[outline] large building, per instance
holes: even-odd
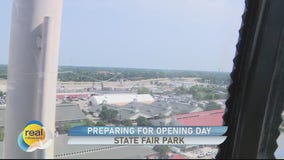
[[[74,104],[60,104],[62,105],[57,105],[56,110],[56,127],[57,129],[61,127],[62,127],[62,125],[68,122],[69,123],[78,123],[82,122],[88,118],[84,115],[84,114],[80,109],[78,105]],[[5,107],[1,108],[0,106],[0,128],[3,127],[4,127],[4,123]]]
[[[89,100],[90,104],[96,106],[96,105],[105,104],[112,105],[123,106],[128,104],[132,102],[136,102],[141,103],[150,104],[154,102],[154,98],[149,94],[107,94],[103,95],[98,95],[90,97]]]
[[[63,130],[69,130],[66,128],[67,126],[71,127],[79,125],[84,125],[86,124],[86,120],[87,118],[81,110],[78,105],[74,104],[60,104],[62,105],[57,105],[56,110],[56,131],[60,134],[67,132]]]
[[[218,109],[220,110],[215,110],[198,112],[194,112],[186,114],[182,114],[174,116],[173,117],[173,125],[192,126],[221,126],[223,125],[223,121],[222,117],[224,113],[224,109]]]
[[[75,98],[88,98],[93,94],[95,93],[91,92],[73,92],[71,93],[57,93],[56,96],[57,99],[72,98],[70,99]]]

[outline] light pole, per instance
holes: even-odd
[[[5,118],[4,158],[14,158],[18,159],[23,158],[29,159],[38,158],[54,158],[54,149],[53,144],[47,150],[37,150],[33,152],[24,152],[18,147],[17,140],[18,136],[24,128],[26,123],[31,120],[38,120],[42,122],[45,127],[49,129],[54,133],[55,129],[56,89],[58,62],[58,56],[60,35],[61,19],[63,0],[14,0],[13,3],[11,27],[8,71],[7,98],[7,104]]]

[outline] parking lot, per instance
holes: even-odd
[[[216,146],[207,146],[205,147],[204,147],[197,149],[193,151],[186,152],[182,153],[187,156],[187,157],[191,159],[191,158],[194,159],[210,159],[215,158],[216,154],[217,154],[218,150]]]

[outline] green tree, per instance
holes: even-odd
[[[227,98],[227,94],[225,93],[219,93],[215,94],[214,98],[217,99],[226,99]]]
[[[174,90],[177,95],[187,94],[191,93],[189,92],[191,91],[183,86],[179,87],[178,87],[174,89]]]
[[[105,123],[103,121],[99,121],[94,125],[97,126],[105,126]]]
[[[146,118],[145,117],[139,116],[136,120],[138,126],[151,126],[152,125],[150,121]]]
[[[122,125],[127,126],[132,126],[132,121],[128,119],[127,120],[123,120],[122,123]]]
[[[165,157],[167,152],[171,151],[170,150],[168,146],[164,145],[157,145],[155,146],[154,146],[153,150],[159,153],[160,154],[160,158],[163,157]]]
[[[66,124],[65,122],[63,129],[65,133],[68,133],[69,129],[70,130],[72,126],[71,124],[67,122]]]
[[[117,110],[109,109],[105,106],[104,107],[103,105],[102,110],[99,115],[99,116],[102,120],[109,121],[110,121],[116,118],[118,114],[118,111]]]
[[[0,91],[0,97],[4,96],[6,94],[4,92]]]
[[[222,87],[208,86],[192,86],[189,90],[188,92],[181,92],[184,94],[192,94],[194,99],[199,100],[209,100],[218,99],[222,99],[226,98],[226,93],[222,93],[225,89],[225,91],[227,90]]]
[[[208,105],[207,103],[204,110],[206,111],[215,110],[221,109],[221,105],[220,105],[215,102],[211,102],[213,101],[209,102]]]
[[[140,87],[142,88],[138,88],[137,93],[138,94],[150,94],[150,90],[149,89],[145,87]]]
[[[92,121],[89,119],[84,120],[86,121],[86,125],[89,126],[95,126],[96,124]]]

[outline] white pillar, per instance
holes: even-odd
[[[47,150],[37,150],[33,152],[24,152],[18,147],[17,140],[18,136],[23,129],[26,123],[31,120],[38,120],[42,122],[44,126],[48,128],[54,133],[55,129],[56,90],[59,46],[61,21],[61,16],[63,0],[14,0],[13,5],[10,40],[10,47],[8,71],[7,102],[5,121],[4,157],[5,158],[25,158],[29,159],[34,158],[54,158],[54,149],[53,144]]]

